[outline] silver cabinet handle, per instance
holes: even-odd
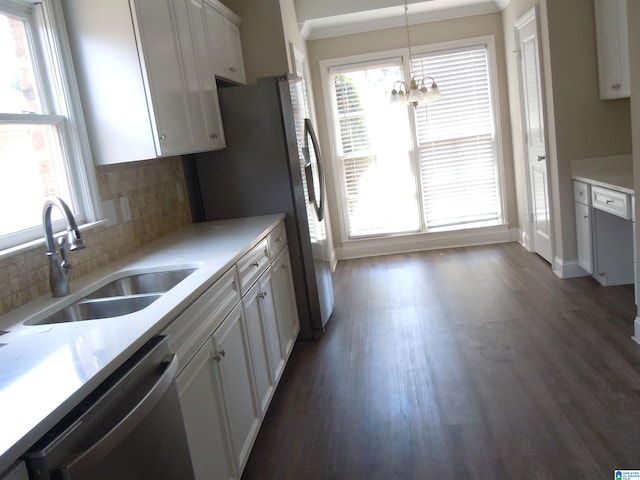
[[[73,460],[66,466],[60,469],[63,478],[72,478],[83,477],[127,437],[148,415],[163,397],[165,393],[173,382],[177,371],[177,356],[173,354],[168,357],[167,361],[161,363],[165,366],[157,381],[144,396],[136,406],[108,432],[90,447]]]
[[[217,354],[212,357],[212,358],[218,362],[220,362],[223,357],[225,357],[226,354],[224,350],[220,350]]]
[[[613,201],[612,199],[608,199],[610,200],[606,200],[606,204],[610,204],[614,202]]]
[[[259,262],[254,262],[252,265],[257,268],[258,266],[259,268]]]
[[[262,299],[266,298],[267,294],[266,292],[259,292],[257,295],[258,298]]]
[[[543,161],[546,159],[546,155],[539,155],[538,154],[537,159],[538,162]]]

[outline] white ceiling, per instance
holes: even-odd
[[[404,4],[402,0],[294,0],[298,19],[303,36],[308,40],[394,27],[404,26]],[[497,12],[509,4],[511,0],[407,0],[409,20],[411,24]]]

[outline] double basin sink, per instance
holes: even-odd
[[[139,311],[150,305],[168,291],[194,272],[197,268],[186,268],[184,269],[126,275],[112,281],[94,290],[78,301],[55,312],[43,318],[25,322],[28,325],[40,325],[71,322],[109,318],[125,315]]]

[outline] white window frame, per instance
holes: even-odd
[[[404,70],[405,79],[410,78],[408,50],[404,48],[321,60],[320,69],[326,114],[327,130],[331,148],[331,170],[333,182],[339,196],[338,200],[345,198],[346,193],[343,186],[344,170],[337,160],[339,153],[337,149],[337,132],[334,126],[336,121],[333,110],[335,100],[330,77],[330,70],[343,66],[381,62],[396,57],[401,57]],[[495,127],[495,142],[496,164],[499,186],[498,184],[499,205],[502,216],[502,225],[508,225],[507,211],[505,203],[505,189],[503,144],[500,128],[501,123],[498,85],[497,62],[495,43],[495,36],[487,35],[427,45],[412,46],[412,54],[416,56],[421,54],[468,47],[482,44],[486,45],[489,65],[490,86]],[[338,205],[338,221],[342,242],[362,241],[360,238],[350,238],[348,224],[348,214],[341,200]],[[424,215],[421,215],[420,221],[422,226],[422,231],[418,233],[392,234],[386,236],[392,238],[431,234],[424,227]],[[416,144],[415,120],[410,118],[412,142]],[[485,228],[493,229],[496,225]]]
[[[0,0],[0,6],[2,10],[14,15],[30,19],[32,41],[34,48],[34,61],[37,65],[36,75],[46,114],[0,114],[0,122],[13,123],[57,123],[60,127],[62,153],[65,160],[71,198],[65,199],[74,213],[77,222],[82,228],[98,220],[101,213],[95,172],[82,111],[63,14],[61,0]],[[0,252],[14,252],[22,248],[29,248],[42,239],[42,226],[38,225],[32,228],[0,237]],[[61,220],[54,223],[54,231],[62,230],[66,227]]]

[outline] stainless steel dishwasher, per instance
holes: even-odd
[[[170,355],[165,337],[155,337],[146,344],[41,439],[25,456],[30,478],[36,480],[99,480],[194,479],[175,380],[177,365],[175,355]]]

